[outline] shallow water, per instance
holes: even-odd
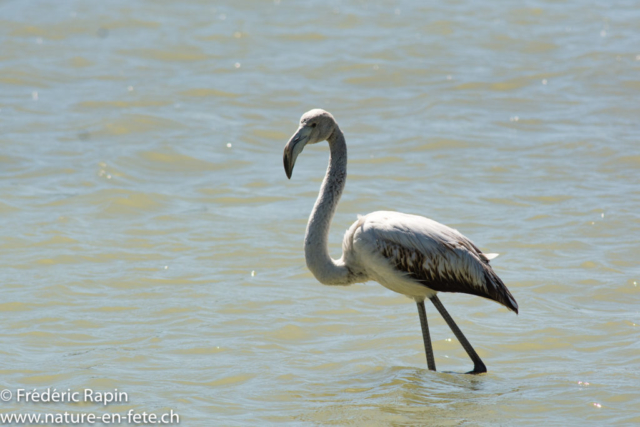
[[[239,1],[223,2],[0,2],[0,212],[2,216],[1,389],[124,390],[130,402],[108,405],[0,403],[3,412],[177,412],[183,425],[583,425],[639,424],[640,182],[640,85],[639,14],[636,2],[496,2],[462,1],[428,5],[418,1],[348,2]],[[316,106],[333,112],[344,131],[349,145],[349,180],[331,231],[331,252],[338,258],[342,234],[358,215],[385,209],[425,215],[458,229],[482,248],[502,255],[492,263],[520,304],[519,317],[493,302],[465,295],[441,295],[441,299],[489,367],[486,376],[461,376],[472,364],[434,308],[427,306],[438,372],[427,371],[415,303],[374,283],[338,288],[320,286],[306,269],[301,245],[306,223],[329,156],[326,144],[307,148],[298,160],[292,181],[285,179],[281,152],[303,112]]]

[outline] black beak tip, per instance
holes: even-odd
[[[288,179],[290,180],[292,175],[292,168],[290,171],[288,164],[288,157],[286,153],[285,154],[283,160],[284,168]]]

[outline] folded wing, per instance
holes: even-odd
[[[435,291],[442,292],[454,292],[472,294],[493,300],[518,313],[518,305],[511,293],[489,265],[489,258],[484,254],[468,239],[456,230],[424,217],[393,212],[373,212],[360,220],[360,237],[368,242],[368,246],[372,247],[398,271],[405,274],[417,282]]]

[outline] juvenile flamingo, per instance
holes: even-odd
[[[498,254],[483,254],[471,241],[456,230],[424,217],[396,212],[378,211],[361,217],[348,229],[344,236],[342,257],[335,261],[329,256],[327,243],[330,225],[346,182],[347,152],[345,137],[331,114],[321,109],[315,109],[303,114],[298,129],[284,148],[284,169],[289,180],[297,158],[307,144],[329,141],[330,162],[307,226],[304,247],[307,266],[319,282],[326,285],[348,285],[373,280],[391,290],[413,299],[417,304],[422,330],[428,369],[436,370],[424,303],[426,297],[434,304],[474,363],[474,369],[468,373],[485,373],[487,368],[437,297],[437,292],[455,292],[476,295],[493,300],[518,313],[518,303],[488,263]]]

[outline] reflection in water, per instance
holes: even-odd
[[[487,390],[483,376],[478,376],[436,373],[423,369],[393,367],[380,369],[354,377],[345,378],[338,382],[344,387],[338,394],[330,395],[319,393],[311,393],[307,395],[313,403],[314,410],[306,414],[302,419],[311,422],[320,422],[352,417],[354,413],[360,414],[359,418],[375,425],[384,425],[411,422],[419,423],[434,418],[444,423],[470,419],[487,421],[500,419],[486,410],[487,405],[495,405],[505,390],[495,391]],[[335,404],[336,400],[342,403]]]

